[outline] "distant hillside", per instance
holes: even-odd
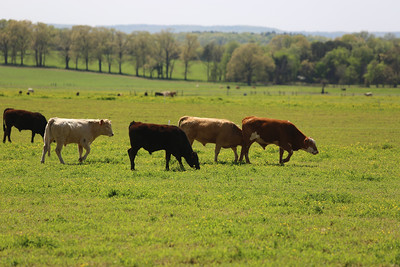
[[[272,33],[281,34],[285,33],[292,34],[301,34],[307,36],[319,36],[331,39],[333,39],[352,32],[345,32],[341,31],[333,32],[323,32],[295,31],[291,32],[269,27],[251,26],[240,25],[224,26],[220,25],[212,26],[190,25],[161,25],[139,24],[131,24],[127,25],[98,25],[98,27],[102,27],[113,28],[120,31],[127,33],[131,33],[135,31],[146,31],[151,33],[155,33],[159,32],[163,30],[169,30],[174,33],[197,32],[211,32],[234,33]],[[400,38],[400,32],[369,32],[373,34],[378,37],[383,37],[389,33],[393,34],[396,38]],[[59,28],[71,28],[73,25],[67,25],[53,24],[54,27]]]

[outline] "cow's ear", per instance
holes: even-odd
[[[307,147],[309,143],[309,139],[307,136],[304,140],[304,143]]]
[[[100,125],[103,125],[104,121],[102,120],[100,120]]]

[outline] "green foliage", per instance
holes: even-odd
[[[88,159],[80,165],[76,145],[67,145],[62,152],[66,165],[59,164],[53,145],[45,164],[39,164],[43,146],[39,136],[30,144],[30,131],[12,131],[12,143],[0,144],[0,265],[84,265],[131,266],[154,265],[350,265],[399,265],[400,238],[399,154],[400,97],[396,89],[373,90],[374,97],[364,97],[362,88],[347,88],[346,95],[338,88],[327,87],[328,94],[318,94],[320,88],[306,87],[276,87],[232,89],[229,95],[217,85],[204,83],[166,82],[100,74],[53,70],[1,67],[0,110],[10,107],[39,111],[47,117],[94,118],[111,118],[115,137],[101,136],[93,142]],[[303,151],[297,151],[285,166],[278,165],[279,149],[272,145],[264,149],[254,144],[250,150],[251,165],[234,163],[232,150],[222,149],[218,163],[214,163],[214,145],[193,144],[199,155],[202,169],[193,171],[185,162],[186,171],[181,171],[176,160],[171,159],[171,172],[164,171],[164,152],[155,152],[151,155],[143,150],[139,151],[136,162],[137,171],[130,171],[128,154],[129,142],[127,128],[131,120],[175,124],[182,115],[226,118],[240,125],[242,117],[256,115],[290,120],[302,131],[316,140],[320,153],[314,156]],[[158,88],[179,88],[183,93],[174,98],[144,97],[142,93]],[[19,88],[35,88],[35,94],[18,95]],[[123,92],[118,98],[115,92]]]

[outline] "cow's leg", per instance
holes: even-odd
[[[11,144],[10,134],[11,135],[12,126],[10,125],[8,128],[7,126],[8,130],[7,132],[8,140]]]
[[[248,153],[249,153],[249,149],[251,145],[254,142],[251,142],[243,144],[240,157],[239,160],[240,161],[244,160],[243,159],[243,155],[245,157],[246,161],[246,163],[250,164]]]
[[[235,162],[239,161],[238,160],[237,147],[232,147],[231,149],[233,150],[235,157]]]
[[[166,169],[168,172],[169,168],[169,162],[171,157],[171,153],[166,150]]]
[[[85,160],[90,152],[91,151],[90,146],[89,144],[85,143],[83,144],[83,148],[85,148],[86,152],[83,157],[80,157],[79,162],[81,162]]]
[[[174,156],[177,160],[179,164],[182,171],[185,171],[185,169],[182,163],[182,159],[181,156],[174,155]]]
[[[79,157],[78,161],[81,162],[82,162],[82,160],[83,146],[79,144],[78,145]]]
[[[45,143],[43,147],[43,151],[42,156],[41,163],[44,163],[45,161],[45,155],[47,151],[50,151],[50,146]]]
[[[31,143],[34,143],[34,139],[35,133],[33,130],[32,133]]]
[[[215,149],[215,154],[214,161],[217,162],[218,155],[221,149],[221,145],[220,147],[217,143]]]
[[[131,170],[135,170],[135,165],[134,161],[136,156],[139,149],[130,148],[129,150],[128,148],[128,154],[130,159],[131,165]]]
[[[4,136],[3,139],[3,143],[5,143],[7,134],[5,133],[7,133],[7,129],[6,126],[3,125]]]
[[[57,143],[57,145],[55,151],[60,161],[60,163],[65,164],[65,163],[62,158],[61,156],[61,152],[63,144],[64,143],[61,142]]]
[[[280,147],[280,153],[279,162],[282,166],[286,161],[287,163],[290,159],[293,153],[293,151],[291,147],[290,148],[290,144],[289,146],[284,146]],[[284,151],[287,151],[288,152],[288,156],[284,159],[282,159],[283,157]]]
[[[11,131],[11,127],[13,126],[9,126],[5,125],[3,126],[4,134],[3,143],[7,142],[6,141],[7,136],[8,137],[8,141],[11,142],[10,137]]]

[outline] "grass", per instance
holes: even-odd
[[[308,87],[256,87],[257,94],[242,94],[255,88],[232,89],[229,95],[216,84],[198,83],[153,81],[128,77],[68,71],[0,67],[0,109],[11,107],[42,112],[46,117],[107,118],[112,120],[115,136],[110,138],[102,136],[95,141],[86,162],[79,164],[77,146],[67,145],[62,152],[66,165],[59,164],[52,145],[51,157],[46,157],[46,164],[40,164],[42,145],[39,136],[30,144],[30,132],[13,130],[11,137],[13,143],[0,144],[0,265],[108,265],[112,266],[175,265],[368,265],[400,266],[400,198],[398,193],[400,172],[398,167],[400,127],[400,97],[397,89],[373,89],[374,97],[363,97],[364,88],[348,88],[346,97],[339,88],[329,88],[329,95],[318,95],[320,88]],[[141,149],[136,160],[137,171],[131,172],[127,152],[129,145],[127,128],[131,120],[175,124],[182,115],[228,118],[240,125],[242,117],[256,115],[290,120],[302,131],[316,140],[320,153],[314,156],[301,151],[295,152],[290,162],[283,166],[278,165],[279,152],[276,146],[268,146],[265,150],[254,144],[249,151],[252,164],[234,164],[232,150],[222,149],[218,163],[213,163],[214,145],[193,144],[199,155],[202,170],[193,170],[185,163],[186,171],[182,173],[175,159],[171,159],[171,172],[164,171],[164,152],[156,152],[151,155]],[[167,87],[180,89],[184,94],[174,98],[143,97],[143,92]],[[19,95],[16,90],[30,87],[36,89],[33,95]]]

